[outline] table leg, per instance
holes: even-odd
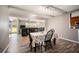
[[[36,45],[35,43],[34,52],[36,52]]]
[[[41,46],[41,51],[42,53],[43,42],[42,42],[40,46]]]
[[[54,46],[56,43],[56,38],[54,38],[54,42],[53,40]]]
[[[30,51],[32,51],[32,45],[30,45]]]

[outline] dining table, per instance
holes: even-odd
[[[45,35],[48,33],[45,31],[41,32],[37,32],[31,33],[32,39],[33,39],[32,43],[32,47],[35,47],[35,44],[38,43],[41,45],[41,44],[44,45],[45,43],[44,44],[45,39]],[[58,38],[58,34],[54,33],[52,37],[51,41],[54,39]]]
[[[33,32],[35,33],[31,33],[32,39],[33,39],[32,46],[35,47],[35,43],[40,43],[44,42],[45,37],[46,33],[47,32]]]

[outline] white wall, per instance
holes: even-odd
[[[77,41],[78,41],[78,30],[76,29],[70,29],[69,26],[69,14],[70,13],[59,16],[53,18],[49,20],[47,20],[47,30],[52,29],[50,28],[54,28],[56,32],[59,36],[60,37],[61,37],[72,40]]]
[[[9,37],[8,32],[9,34],[8,30],[9,28],[9,24],[8,21],[9,23],[8,17],[9,13],[8,15],[8,7],[6,6],[0,6],[0,48],[4,49],[7,45],[9,41]]]

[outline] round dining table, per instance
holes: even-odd
[[[45,36],[47,33],[48,32],[33,32],[35,33],[31,33],[32,39],[33,39],[32,43],[32,47],[35,47],[36,42],[37,43],[41,45],[42,43],[44,46]],[[52,42],[54,38],[55,39],[58,38],[58,34],[54,33],[51,40]],[[54,42],[54,43],[55,43],[56,42]]]

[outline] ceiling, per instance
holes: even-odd
[[[79,10],[79,5],[54,5],[54,7],[58,8],[67,12],[71,12],[77,10]]]
[[[20,6],[9,6],[9,14],[10,16],[24,17],[24,18],[27,18],[27,17],[32,18],[34,16],[38,18],[48,18],[48,17],[51,17],[49,16],[50,14],[49,12],[47,12],[47,10],[44,11],[44,10],[41,10],[45,8],[40,7],[40,6],[27,6],[27,5],[25,6],[24,5],[20,5]],[[40,7],[40,8],[39,7]],[[39,8],[39,9],[38,8]],[[40,10],[39,9],[40,9]],[[30,17],[31,16],[31,17]]]
[[[79,5],[10,5],[12,6],[8,6],[10,7],[9,10],[11,16],[15,16],[24,17],[29,17],[35,15],[35,17],[40,18],[47,18],[56,16],[60,15],[64,13],[71,12],[78,10],[79,10]]]

